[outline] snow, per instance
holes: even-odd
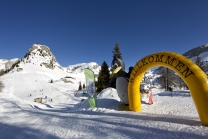
[[[204,52],[200,54],[201,61],[208,61],[208,52]]]
[[[200,56],[201,61],[206,62],[208,61],[208,52],[204,52],[200,53],[199,58]],[[190,58],[192,61],[196,61],[197,57],[197,56]],[[208,45],[204,46],[207,47],[207,46]]]
[[[18,61],[18,58],[14,58],[9,60],[4,59],[0,59],[0,71],[3,70],[4,70],[11,67],[13,63],[14,63]]]
[[[79,73],[84,71],[84,68],[88,68],[93,69],[94,74],[98,74],[100,69],[102,68],[98,65],[98,64],[94,62],[89,62],[91,63],[81,63],[74,65],[69,65],[66,70],[70,70],[68,71],[75,73]]]
[[[8,60],[2,59],[0,59],[0,70],[6,69],[5,68],[5,64],[6,64]]]
[[[56,68],[52,70],[38,65],[28,63],[24,65],[22,63],[23,71],[19,72],[14,71],[0,77],[0,80],[4,83],[5,87],[0,95],[0,134],[0,138],[15,139],[66,139],[73,138],[110,139],[151,139],[155,138],[162,139],[172,139],[181,138],[194,139],[198,138],[203,139],[208,139],[208,126],[203,126],[201,123],[192,98],[188,90],[174,90],[171,98],[171,93],[157,88],[157,86],[151,90],[153,94],[153,105],[148,105],[148,99],[142,99],[142,111],[138,112],[120,110],[119,105],[123,104],[118,96],[116,89],[110,88],[104,89],[97,97],[97,108],[89,108],[89,106],[86,95],[81,91],[76,95],[80,80],[83,84],[85,80],[83,72],[69,73],[65,73],[62,69]],[[73,77],[70,83],[65,83],[60,79],[66,76]],[[34,102],[34,98],[40,98],[43,97],[43,104]],[[52,83],[47,82],[51,79],[55,81]],[[48,99],[44,99],[46,95]]]

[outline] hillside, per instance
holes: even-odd
[[[91,69],[94,73],[95,75],[95,77],[97,77],[101,68],[98,64],[94,62],[89,62],[91,63],[81,63],[73,65],[70,65],[65,68],[65,71],[69,73],[77,73],[84,72],[84,69],[87,68]]]
[[[48,96],[47,97],[52,99],[51,92],[57,94],[55,101],[60,97],[66,96],[58,94],[69,91],[73,91],[72,92],[77,90],[80,82],[85,85],[85,77],[83,69],[85,68],[89,68],[93,70],[95,74],[98,74],[100,68],[97,63],[93,62],[89,63],[83,63],[75,65],[71,65],[67,67],[62,67],[57,61],[50,48],[44,45],[39,44],[35,44],[30,47],[28,51],[23,58],[19,59],[17,58],[9,60],[0,60],[0,66],[3,73],[5,74],[0,78],[4,85],[3,93],[5,93],[17,96],[17,97],[25,100],[34,101],[35,98]],[[33,96],[28,98],[31,94]]]
[[[94,73],[97,78],[100,68],[100,67],[97,63],[93,62],[87,63],[81,63],[73,65],[70,65],[66,67],[62,67],[58,62],[49,47],[45,45],[35,44],[30,47],[28,51],[22,59],[15,58],[10,60],[0,59],[0,67],[1,71],[5,71],[10,72],[2,78],[4,83],[7,89],[6,80],[11,80],[8,78],[17,78],[23,82],[19,85],[27,85],[31,86],[31,90],[28,92],[36,90],[36,89],[32,87],[32,84],[38,82],[36,78],[39,78],[39,82],[40,84],[49,86],[49,93],[51,89],[48,82],[59,83],[65,83],[65,85],[74,85],[74,89],[77,89],[79,83],[83,84],[85,83],[84,76],[84,68],[90,68]],[[197,47],[186,52],[184,55],[189,58],[195,62],[197,56],[201,58],[199,59],[203,62],[205,71],[207,71],[207,58],[208,60],[207,44]],[[150,83],[154,84],[158,84],[158,79],[161,75],[162,68],[155,69],[151,69],[147,71],[142,81],[149,86]],[[29,91],[22,88],[21,90],[15,90],[14,94],[19,94],[19,92],[27,92]],[[171,83],[177,86],[177,82],[174,81]],[[29,94],[25,93],[24,95]],[[30,76],[30,78],[27,77]],[[27,79],[27,84],[26,82]]]
[[[151,90],[153,97],[153,105],[148,105],[148,98],[141,98],[142,111],[137,112],[121,110],[119,107],[123,103],[118,96],[117,90],[113,88],[108,88],[101,91],[97,98],[97,108],[90,108],[86,94],[81,91],[77,91],[79,82],[85,83],[85,77],[83,71],[84,68],[93,68],[96,73],[99,68],[95,62],[87,63],[82,63],[75,65],[71,65],[65,68],[61,67],[55,59],[51,56],[40,56],[41,52],[34,49],[29,52],[38,52],[26,55],[26,57],[21,59],[19,63],[14,66],[9,72],[0,77],[5,86],[0,96],[0,100],[1,104],[0,109],[0,116],[1,120],[0,125],[0,138],[45,139],[85,138],[102,139],[109,138],[134,139],[141,138],[150,139],[155,138],[162,139],[171,138],[169,139],[182,138],[195,138],[206,139],[208,135],[208,128],[202,125],[189,90],[179,90],[175,88],[171,97],[170,92],[167,92],[160,88],[155,79],[160,76],[160,71],[151,69],[147,71],[144,78],[147,83],[154,83],[156,87]],[[147,85],[145,89],[150,89]]]
[[[201,53],[208,52],[208,44],[204,44],[204,45],[199,46],[189,50],[182,55],[186,56],[188,58],[192,58],[197,56],[201,54]]]
[[[184,53],[183,55],[190,59],[202,68],[204,72],[208,73],[208,44],[204,44],[204,45],[199,46],[192,49]],[[198,59],[201,62],[197,62]]]

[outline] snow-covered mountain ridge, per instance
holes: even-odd
[[[208,73],[208,44],[204,44],[204,45],[199,46],[192,49],[183,54],[185,56],[190,59],[197,64],[200,64],[204,72]],[[200,60],[200,63],[199,62]]]
[[[30,87],[35,81],[37,81],[39,77],[43,80],[44,80],[42,84],[48,86],[48,82],[55,83],[65,83],[66,85],[70,85],[74,86],[74,89],[78,89],[79,83],[84,84],[85,82],[84,68],[88,68],[92,70],[95,74],[95,78],[99,72],[100,68],[100,67],[97,63],[93,62],[87,63],[83,63],[67,66],[69,67],[62,67],[58,62],[49,47],[45,45],[37,44],[33,44],[23,58],[19,59],[17,58],[9,60],[1,59],[0,62],[0,76],[3,75],[5,76],[2,79],[4,83],[5,86],[7,86],[7,82],[5,79],[11,80],[11,78],[15,77],[19,77],[19,79],[23,81],[21,85],[29,85],[30,83]],[[20,91],[20,92],[16,90],[12,93],[13,95],[15,91],[15,93],[17,97],[19,93],[24,92],[28,92],[24,89]],[[32,77],[33,78],[28,78],[28,77]],[[9,87],[5,87],[5,89],[7,88]]]
[[[151,91],[153,95],[154,104],[148,105],[148,98],[142,98],[142,112],[138,112],[124,111],[119,109],[121,102],[116,89],[112,88],[108,88],[101,91],[97,98],[97,108],[90,108],[87,95],[81,91],[77,91],[80,82],[85,84],[85,77],[83,71],[84,68],[91,68],[96,71],[99,68],[95,62],[75,64],[63,69],[55,65],[55,60],[49,55],[43,60],[39,49],[37,53],[31,54],[22,59],[16,64],[12,70],[0,77],[0,80],[5,86],[0,94],[0,99],[1,105],[0,109],[1,123],[0,130],[5,134],[0,134],[0,138],[52,138],[56,139],[69,138],[136,138],[145,136],[145,138],[152,138],[152,133],[158,138],[162,139],[165,138],[206,138],[208,129],[201,124],[191,96],[188,90],[184,91],[174,89],[173,97],[170,97],[170,92],[164,92],[154,79],[161,74],[150,68],[145,74],[144,79],[147,83],[144,89],[150,89],[149,83],[154,83],[154,87]],[[41,63],[51,61],[53,62],[53,68],[49,68]],[[28,52],[37,52],[36,48]],[[123,127],[130,127],[124,129]],[[141,132],[141,126],[143,130]],[[53,80],[53,82],[48,81]]]
[[[5,71],[6,69],[10,69],[11,68],[13,64],[17,63],[19,60],[18,58],[13,58],[15,59],[8,60],[4,59],[0,59],[0,72],[1,70]]]
[[[186,56],[188,58],[196,57],[197,56],[201,54],[201,53],[208,52],[208,44],[204,44],[204,45],[199,46],[189,50],[182,55]]]
[[[32,63],[36,65],[45,66],[47,68],[54,69],[56,67],[60,67],[58,68],[62,69],[61,65],[58,63],[55,57],[51,51],[50,48],[44,45],[39,44],[36,44],[32,45],[29,49],[28,54],[27,52],[23,59],[20,60],[24,62],[25,63]]]
[[[0,59],[0,71],[5,71],[9,69],[9,71],[12,70],[13,72],[18,70],[19,69],[24,70],[22,71],[26,70],[21,66],[19,65],[31,65],[43,67],[53,70],[55,67],[60,69],[67,73],[71,73],[84,72],[83,68],[88,68],[92,70],[96,75],[99,73],[100,67],[97,63],[93,62],[87,63],[83,63],[72,65],[70,65],[66,67],[62,67],[58,62],[49,47],[45,45],[37,44],[33,44],[23,58],[20,59],[16,58],[9,60],[4,59]]]
[[[62,67],[58,62],[49,47],[45,45],[39,44],[33,44],[23,58],[20,59],[16,58],[9,60],[4,59],[0,59],[0,71],[5,71],[9,69],[13,72],[18,71],[30,72],[27,70],[29,70],[28,66],[36,67],[35,68],[39,70],[37,71],[45,70],[45,68],[47,68],[53,71],[55,68],[59,68],[60,71],[69,74],[67,73],[72,73],[74,74],[79,73],[83,73],[84,72],[84,68],[88,68],[92,70],[95,74],[96,78],[101,68],[96,62],[84,63],[80,63],[72,65],[70,65],[66,67]],[[196,61],[197,56],[200,57],[201,61],[203,61],[205,72],[208,71],[208,61],[208,44],[204,44],[206,45],[199,46],[190,50],[183,54],[185,56],[190,59],[194,62]],[[64,77],[59,77],[62,78]]]
[[[69,72],[75,73],[78,72],[83,72],[85,68],[89,68],[89,69],[93,70],[94,74],[98,75],[100,69],[101,69],[99,65],[98,64],[94,62],[89,62],[91,63],[81,63],[74,65],[69,65],[66,70]]]

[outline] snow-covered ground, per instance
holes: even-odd
[[[46,69],[39,69],[36,67],[30,66],[30,68],[26,66],[22,72],[15,72],[7,74],[1,77],[0,80],[4,83],[5,87],[0,95],[0,139],[64,139],[78,138],[107,139],[152,139],[156,138],[161,139],[174,139],[178,138],[197,139],[208,139],[208,126],[202,126],[197,112],[191,96],[187,91],[173,90],[172,98],[170,92],[167,92],[156,88],[152,89],[154,103],[152,105],[148,105],[148,99],[142,99],[142,111],[136,112],[120,110],[118,105],[122,104],[116,90],[112,88],[108,88],[102,91],[98,96],[97,101],[98,105],[97,108],[89,108],[89,106],[86,95],[80,92],[76,95],[76,90],[78,89],[79,81],[85,82],[84,73],[70,74],[65,75],[57,69],[52,70]],[[74,78],[72,83],[65,83],[59,80],[62,76],[69,76]],[[38,103],[33,101],[36,98],[43,98],[43,104]],[[52,78],[55,82],[51,83],[47,82]]]

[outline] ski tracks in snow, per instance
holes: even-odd
[[[44,107],[46,105],[33,102],[29,103],[18,98],[12,95],[8,95],[0,94],[0,120],[0,138],[17,139],[35,139],[39,138],[44,139],[53,139],[86,138],[96,139],[98,138],[102,139],[105,138],[118,138],[123,139],[138,138],[138,134],[141,137],[152,138],[153,134],[155,138],[167,138],[162,134],[157,134],[166,132],[170,138],[174,138],[176,136],[182,138],[187,136],[191,136],[193,138],[199,138],[207,137],[207,130],[205,127],[203,134],[197,133],[201,130],[200,122],[195,119],[191,119],[180,117],[173,116],[169,115],[153,114],[146,112],[141,113],[125,112],[126,111],[115,112],[116,109],[112,106],[105,107],[101,108],[92,109],[81,107],[81,109],[75,109],[67,107],[55,108]],[[108,104],[114,105],[114,103],[118,104],[118,101],[113,101]],[[187,132],[191,129],[191,133]]]
[[[53,139],[64,138],[68,131],[68,113],[65,113],[61,111],[50,111],[42,110],[37,106],[36,106],[32,108],[29,104],[23,104],[15,99],[18,99],[16,98],[8,98],[0,97],[0,104],[1,102],[0,111],[1,109],[0,116],[1,121],[0,124],[0,138],[12,138],[25,139],[29,138],[31,139],[44,138]],[[13,134],[8,134],[11,133]]]

